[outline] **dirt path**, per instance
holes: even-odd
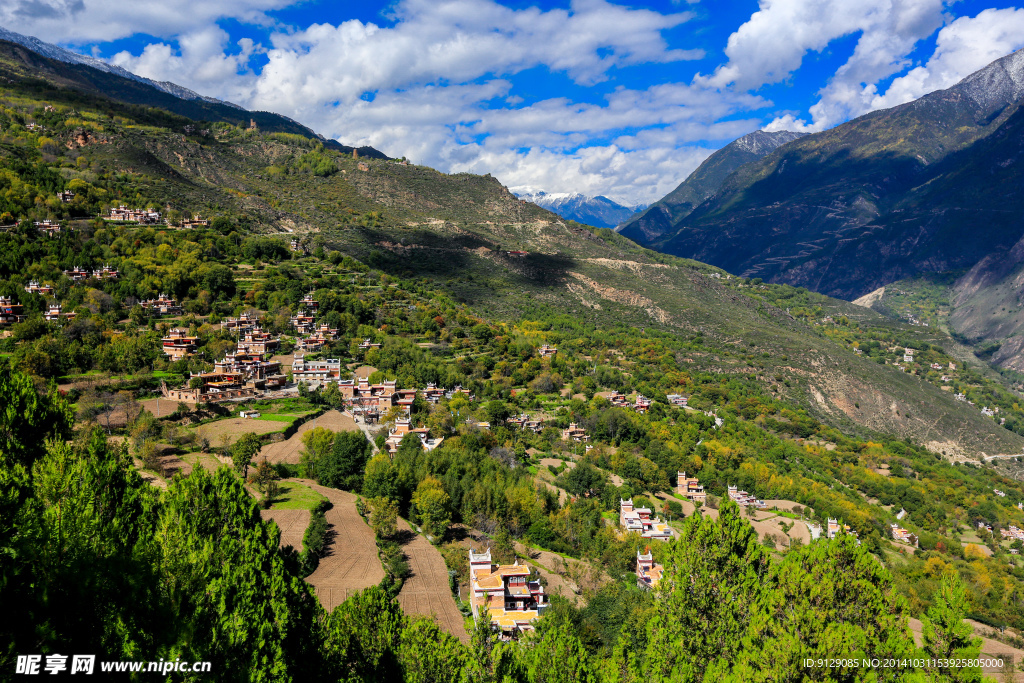
[[[295,434],[287,440],[269,444],[263,446],[257,459],[265,457],[272,463],[279,463],[298,464],[301,458],[302,442],[302,436],[308,431],[317,427],[322,427],[335,431],[356,431],[358,427],[350,415],[336,410],[330,410],[317,418],[301,424]]]
[[[464,618],[457,608],[451,592],[446,564],[439,551],[427,541],[425,537],[414,532],[405,520],[399,519],[398,526],[401,531],[407,532],[403,550],[407,556],[412,574],[404,583],[398,597],[399,604],[408,616],[419,615],[433,616],[439,627],[447,631],[467,644],[471,641],[464,627]]]
[[[296,479],[329,499],[333,505],[325,514],[331,536],[326,556],[322,558],[316,571],[305,580],[311,584],[325,609],[330,612],[352,593],[377,584],[384,578],[384,571],[380,563],[373,532],[359,515],[355,506],[356,496],[350,493],[321,486],[310,480]]]
[[[311,511],[302,509],[288,510],[260,510],[261,516],[264,521],[273,520],[281,530],[280,547],[290,546],[300,553],[303,548],[303,538],[311,518]]]

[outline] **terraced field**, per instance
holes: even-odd
[[[273,520],[281,530],[280,547],[292,546],[296,551],[301,552],[302,548],[303,537],[310,521],[311,515],[310,510],[296,509],[279,509],[275,510],[261,510],[261,516],[264,521]]]
[[[316,594],[327,611],[331,611],[352,593],[380,583],[385,574],[380,563],[373,532],[359,515],[355,506],[356,496],[350,493],[321,486],[309,480],[298,480],[328,498],[334,506],[325,513],[331,536],[326,556],[322,558],[316,571],[305,580],[315,587]]]
[[[463,616],[456,607],[449,585],[448,571],[440,552],[421,535],[414,533],[406,521],[399,519],[398,525],[400,530],[406,532],[407,541],[403,548],[408,558],[412,576],[405,581],[398,597],[399,604],[408,616],[424,615],[432,616],[439,626],[467,644],[471,641],[465,629]]]
[[[257,459],[266,458],[272,463],[279,463],[298,464],[301,458],[302,440],[304,433],[317,427],[322,427],[335,431],[355,431],[359,429],[351,416],[336,410],[327,412],[313,420],[308,421],[299,426],[295,434],[287,440],[264,445]]]

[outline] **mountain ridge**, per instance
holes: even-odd
[[[804,134],[790,131],[769,132],[756,130],[735,140],[713,153],[671,192],[653,204],[642,213],[619,226],[616,231],[641,244],[649,244],[671,230],[672,226],[684,219],[703,202],[716,193],[731,173],[746,164],[761,158],[783,145],[798,138]]]
[[[1024,73],[1024,52],[1018,51],[990,64],[952,87],[890,109],[875,111],[834,128],[797,139],[757,161],[739,166],[722,184],[717,192],[648,246],[667,252],[709,262],[741,275],[805,287],[851,300],[886,284],[918,273],[969,268],[989,253],[1010,248],[1020,237],[1017,218],[1024,206],[1019,190],[1003,196],[995,188],[1011,192],[1022,134],[1018,113]],[[985,217],[987,231],[977,231],[970,223],[972,214]],[[968,166],[974,170],[969,176],[959,172]]]
[[[230,106],[239,109],[245,108],[224,100],[202,95],[190,89],[168,81],[158,81],[141,76],[119,66],[97,58],[79,54],[56,45],[41,40],[33,36],[28,36],[8,30],[0,25],[0,39],[21,45],[45,57],[70,64],[81,64],[118,76],[143,83],[184,100],[198,100]]]
[[[361,156],[373,158],[390,158],[385,154],[369,146],[353,147],[325,137],[289,117],[271,112],[248,110],[236,104],[201,95],[189,89],[167,81],[157,82],[95,58],[84,56],[34,38],[15,33],[0,27],[0,61],[7,78],[40,78],[60,87],[68,87],[127,103],[157,106],[195,120],[224,121],[239,125],[249,125],[253,122],[268,131],[293,133],[322,142],[327,147],[347,153],[357,151]]]

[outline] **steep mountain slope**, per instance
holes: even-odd
[[[297,134],[312,139],[319,139],[324,145],[349,154],[355,148],[322,138],[310,129],[284,116],[270,112],[248,111],[236,105],[201,96],[187,89],[172,83],[157,83],[105,63],[76,55],[60,48],[32,39],[25,40],[63,58],[49,57],[23,45],[6,39],[5,35],[19,35],[4,31],[0,36],[0,77],[29,87],[35,80],[45,90],[46,86],[53,85],[126,103],[159,108],[198,121],[218,121],[247,126],[252,122],[265,131]],[[388,158],[373,147],[360,147],[359,156],[378,158]],[[70,63],[67,54],[80,57],[80,62]],[[105,68],[99,68],[92,62],[97,62]]]
[[[674,190],[642,213],[623,224],[617,231],[640,244],[648,243],[671,231],[699,205],[718,191],[727,177],[742,165],[761,159],[779,147],[802,136],[803,134],[789,131],[767,132],[758,130],[737,139],[711,155]]]
[[[1021,146],[1020,98],[1024,93],[1024,54],[1023,50],[1000,59],[951,88],[892,109],[874,112],[835,128],[796,140],[756,163],[743,166],[726,181],[718,192],[652,246],[667,252],[707,261],[736,273],[803,286],[835,296],[852,299],[890,282],[921,272],[969,268],[989,254],[1010,249],[1020,237],[1024,200],[1017,177]]]
[[[618,225],[646,207],[642,205],[627,207],[603,196],[590,197],[577,193],[548,193],[541,191],[528,193],[517,192],[516,196],[549,210],[566,219],[597,227],[614,228]]]

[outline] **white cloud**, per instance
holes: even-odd
[[[887,108],[911,101],[933,91],[950,87],[965,77],[1007,54],[1024,47],[1024,9],[986,9],[974,17],[960,17],[945,27],[938,33],[936,49],[925,65],[914,68],[904,76],[894,79],[884,94],[875,94],[870,101],[870,109]]]
[[[265,12],[295,4],[295,0],[23,0],[5,0],[0,5],[0,25],[10,30],[37,37],[44,41],[69,45],[84,45],[115,40],[139,34],[168,38],[192,32],[203,32],[219,19],[232,18],[248,24],[271,25]]]
[[[522,154],[508,149],[481,148],[471,163],[457,169],[481,173],[489,172],[516,192],[542,189],[549,192],[578,192],[588,195],[604,195],[623,204],[651,203],[669,192],[715,150],[697,146],[682,148],[665,147],[626,151],[614,145],[586,147],[568,155],[538,148]]]
[[[820,130],[876,108],[897,104],[950,84],[1018,46],[1024,35],[1024,10],[986,10],[974,18],[956,19],[938,33],[936,51],[923,67],[909,63],[917,45],[951,19],[943,13],[952,0],[761,0],[757,11],[730,36],[725,50],[728,60],[709,75],[630,88],[602,85],[620,70],[647,64],[676,63],[701,57],[703,51],[669,44],[664,33],[691,20],[692,12],[664,13],[612,4],[606,0],[573,0],[567,9],[511,8],[495,0],[397,0],[385,26],[356,20],[297,28],[275,25],[266,13],[300,0],[136,0],[8,0],[0,6],[0,25],[54,42],[86,45],[143,33],[160,38],[136,54],[121,51],[112,61],[143,76],[173,82],[256,109],[277,111],[348,144],[367,145],[448,171],[490,172],[510,186],[604,194],[625,202],[652,201],[670,190],[710,152],[709,143],[732,139],[760,126],[756,113],[771,104],[755,94],[762,86],[789,80],[811,52],[824,52],[837,38],[856,36],[854,52],[818,93],[818,101],[805,112],[779,112],[766,130]],[[604,89],[604,100],[576,101],[571,97],[553,96],[538,101],[516,86],[518,75],[533,68],[563,75],[577,85]],[[265,44],[233,40],[216,22],[226,17],[271,30]],[[266,55],[264,67],[254,68],[254,54]],[[883,94],[877,84],[895,76]]]
[[[944,0],[763,0],[758,11],[729,38],[726,51],[729,61],[703,80],[715,86],[755,90],[766,84],[783,82],[800,67],[808,51],[822,52],[837,38],[860,34],[854,52],[820,92],[821,100],[810,109],[812,124],[790,117],[783,117],[769,124],[773,129],[787,124],[791,128],[820,130],[862,113],[869,107],[873,94],[864,88],[903,70],[909,65],[907,58],[919,41],[929,36],[944,23]]]
[[[125,51],[115,54],[109,61],[139,75],[159,81],[172,81],[201,93],[215,92],[221,97],[230,101],[249,97],[256,77],[248,71],[251,56],[258,48],[251,39],[245,38],[237,42],[238,52],[226,53],[230,43],[228,34],[215,25],[181,36],[177,50],[164,43],[151,43],[137,56]]]
[[[166,43],[151,44],[140,54],[119,53],[112,61],[149,78],[168,80],[254,108],[281,112],[347,144],[368,145],[449,171],[464,170],[490,172],[508,184],[522,184],[529,178],[561,188],[612,194],[631,201],[651,201],[670,189],[709,152],[703,147],[676,149],[692,141],[733,137],[758,127],[754,120],[715,123],[719,118],[765,104],[758,96],[669,82],[643,90],[613,89],[599,105],[555,97],[524,106],[510,79],[526,69],[543,68],[586,86],[604,81],[612,69],[693,59],[703,52],[670,47],[661,33],[690,19],[689,12],[669,14],[632,9],[600,0],[574,0],[568,10],[512,9],[491,0],[401,0],[393,9],[391,27],[353,20],[336,25],[315,24],[298,31],[272,33],[268,48],[246,44],[229,56],[229,35],[214,27],[180,36],[177,49]],[[263,48],[268,62],[256,73],[247,69],[249,55]]]

